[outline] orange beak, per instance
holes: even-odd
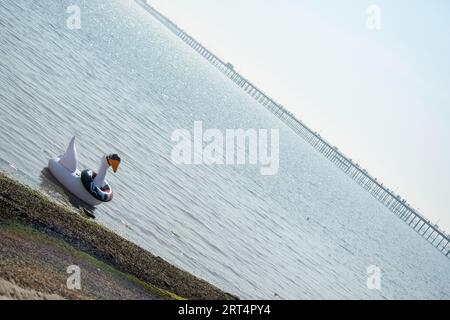
[[[117,172],[119,167],[120,161],[116,160],[111,160],[109,161],[112,168],[115,174]]]

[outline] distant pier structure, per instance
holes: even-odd
[[[303,138],[318,151],[356,182],[369,193],[446,256],[450,258],[450,235],[431,222],[398,195],[384,185],[353,161],[342,153],[318,134],[297,118],[283,106],[275,101],[246,78],[237,72],[231,63],[225,62],[180,28],[174,23],[143,0],[135,0],[139,4],[190,47],[197,52],[243,90],[282,121],[296,133]]]

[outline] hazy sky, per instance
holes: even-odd
[[[233,63],[237,70],[282,104],[374,175],[406,199],[434,222],[450,232],[450,2],[446,0],[421,1],[417,0],[373,1],[277,0],[264,1],[254,0],[153,0],[149,2],[222,58]],[[370,30],[367,26],[367,8],[375,3],[381,10],[381,30]]]

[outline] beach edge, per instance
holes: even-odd
[[[0,224],[20,224],[63,242],[129,276],[131,281],[140,284],[159,297],[166,299],[219,300],[233,300],[238,298],[195,276],[167,262],[92,220],[85,218],[76,210],[57,203],[41,192],[35,190],[17,181],[0,171]],[[16,279],[5,279],[14,281]]]

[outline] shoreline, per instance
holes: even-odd
[[[71,299],[162,299],[229,300],[238,298],[179,268],[154,255],[103,226],[84,217],[74,209],[67,208],[49,199],[46,195],[20,183],[0,171],[0,242],[10,245],[3,245],[0,249],[0,298],[52,298],[59,297]],[[80,290],[67,290],[66,280],[70,275],[63,266],[67,267],[73,261],[77,262],[88,285]]]

